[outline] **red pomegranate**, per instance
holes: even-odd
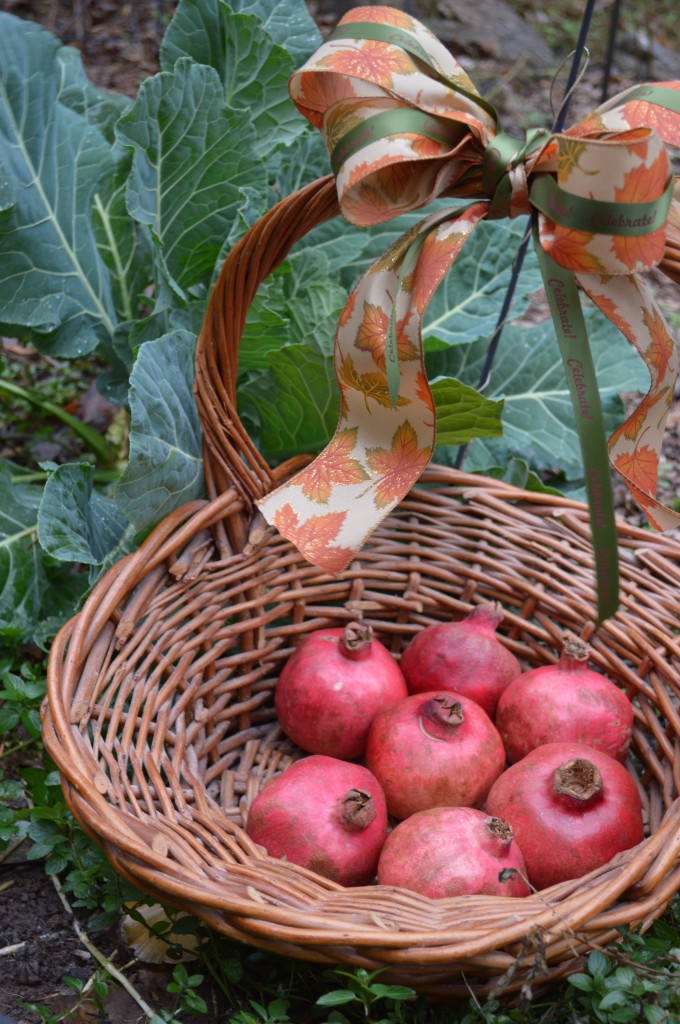
[[[346,886],[364,885],[372,881],[375,875],[379,854],[387,834],[387,815],[384,796],[375,777],[365,767],[320,755],[312,755],[297,762],[266,785],[253,801],[248,812],[246,832],[254,842],[266,848],[269,855],[276,858],[284,858]]]
[[[476,806],[482,803],[492,783],[505,767],[505,754],[500,736],[487,715],[474,701],[458,694],[437,691],[412,695],[378,714],[371,725],[366,750],[366,765],[384,788],[389,814],[402,819],[419,811],[438,806]]]
[[[500,695],[521,670],[520,662],[497,638],[496,631],[504,615],[500,603],[486,603],[478,606],[463,620],[432,625],[415,635],[403,653],[400,664],[410,693],[446,690],[472,699],[493,718]]]
[[[509,822],[526,862],[529,881],[538,889],[581,876],[609,862],[615,854],[637,845],[644,838],[641,803],[636,784],[623,765],[603,752],[581,743],[551,743],[536,748],[502,774],[491,787],[486,803],[486,812]]]
[[[630,700],[606,677],[588,668],[589,646],[572,633],[565,633],[562,653],[558,663],[529,670],[512,681],[499,700],[495,722],[503,740],[509,763],[518,761],[534,748],[550,742],[575,742],[588,744],[623,762],[629,748],[633,725],[633,709]]]
[[[531,891],[526,879],[526,867],[520,849],[513,840],[512,830],[508,824],[483,812],[468,807],[436,807],[416,813],[396,826],[385,841],[378,864],[378,880],[380,884],[406,888],[432,898],[479,894],[524,897]]]
[[[381,643],[373,637],[372,627],[362,623],[351,623],[345,627],[322,629],[311,633],[285,664],[275,691],[275,709],[282,727],[288,736],[305,751],[350,760],[363,757],[369,726],[379,711],[406,696],[408,691],[397,661]]]

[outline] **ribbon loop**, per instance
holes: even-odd
[[[680,145],[680,81],[637,87],[610,101],[562,134],[533,130],[523,142],[498,131],[498,116],[443,44],[415,18],[394,8],[364,7],[349,12],[309,61],[291,78],[290,93],[299,109],[324,134],[336,179],[340,208],[347,221],[366,226],[384,222],[444,194],[472,202],[430,215],[390,246],[371,266],[351,294],[338,322],[334,358],[341,398],[340,420],[334,437],[312,464],[258,503],[263,513],[310,561],[332,573],[340,572],[387,512],[405,495],[427,464],[436,442],[434,404],[425,372],[421,329],[428,302],[479,220],[530,215],[578,426],[590,502],[600,620],[614,611],[617,599],[616,536],[597,383],[578,297],[580,288],[620,330],[643,356],[651,375],[651,388],[639,406],[608,442],[609,455],[653,525],[667,528],[680,524],[680,515],[655,498],[662,433],[677,374],[677,355],[671,334],[641,275],[655,265],[674,277],[680,264],[680,188],[672,176],[665,144]]]

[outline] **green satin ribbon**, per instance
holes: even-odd
[[[534,242],[569,389],[585,472],[598,591],[598,624],[615,613],[619,602],[619,580],[617,539],[613,496],[605,430],[598,384],[578,289],[573,274],[555,262],[540,246],[537,218],[534,217],[533,230]]]
[[[595,200],[575,195],[560,188],[554,178],[547,174],[540,174],[530,188],[530,203],[552,220],[565,227],[590,233],[623,236],[644,236],[664,227],[673,196],[673,178],[669,183],[664,193],[657,200],[635,203],[613,202]]]

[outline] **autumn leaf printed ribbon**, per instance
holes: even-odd
[[[333,361],[341,394],[340,418],[334,437],[314,461],[258,503],[265,517],[313,563],[333,574],[342,572],[378,524],[416,482],[431,458],[436,438],[435,408],[424,368],[421,328],[429,301],[479,221],[531,214],[536,248],[568,382],[584,461],[597,573],[599,620],[615,612],[618,601],[618,570],[609,461],[617,468],[655,529],[679,526],[680,515],[656,500],[661,442],[678,370],[677,351],[666,322],[642,275],[655,266],[677,278],[680,268],[673,253],[680,249],[680,187],[672,175],[666,145],[680,146],[680,81],[638,86],[618,96],[564,132],[533,131],[521,142],[499,131],[497,115],[443,44],[415,18],[390,7],[363,7],[350,11],[306,64],[291,77],[290,93],[299,110],[323,133],[336,179],[341,211],[347,220],[362,227],[379,224],[445,195],[471,201],[431,214],[393,243],[359,280],[339,318]],[[578,292],[583,291],[638,350],[651,374],[650,390],[633,413],[606,443],[598,390]]]

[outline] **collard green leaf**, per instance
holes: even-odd
[[[132,321],[138,317],[140,301],[143,291],[152,281],[151,241],[147,229],[129,216],[126,203],[127,184],[132,164],[131,153],[116,146],[113,151],[116,158],[115,170],[100,185],[93,198],[93,226],[99,250],[110,272],[113,299],[118,317],[123,321]]]
[[[165,36],[161,50],[161,67],[170,72],[179,58],[189,57],[197,63],[214,67],[223,83],[223,99],[229,106],[248,110],[255,133],[254,147],[262,156],[270,154],[280,144],[288,144],[306,130],[307,123],[297,111],[288,94],[287,82],[295,67],[295,61],[284,48],[274,43],[257,16],[236,13],[222,0],[182,0]]]
[[[124,94],[99,89],[88,78],[84,69],[80,52],[71,46],[62,46],[57,52],[57,68],[59,79],[57,98],[60,103],[83,116],[88,123],[99,129],[110,144],[114,141],[114,125],[118,118],[131,106],[132,100]]]
[[[503,439],[498,441],[473,442],[468,451],[465,468],[481,470],[487,465],[502,465],[514,455],[524,458],[535,468],[561,468],[572,477],[581,475],[581,458],[567,383],[551,320],[529,327],[510,324],[505,328],[484,394],[491,399],[503,399]],[[622,419],[621,392],[647,389],[648,375],[642,361],[614,327],[595,310],[585,310],[592,350],[601,393],[606,430],[611,432]],[[476,383],[486,354],[486,340],[481,340],[469,346],[456,346],[432,360],[463,381]]]
[[[509,283],[516,254],[526,230],[526,217],[513,220],[479,224],[465,243],[458,257],[432,298],[425,317],[423,335],[427,349],[430,337],[448,345],[468,344],[479,338],[489,339],[493,333],[504,297]],[[527,296],[542,285],[534,251],[529,251],[523,265],[511,314],[513,318],[521,316],[528,306]]]
[[[80,114],[58,102],[60,42],[38,26],[0,12],[0,164],[14,204],[0,220],[0,327],[8,334],[31,337],[42,352],[70,357],[93,350],[101,339],[112,336],[116,320],[108,271],[96,247],[91,221],[92,197],[101,179],[114,170],[110,148],[101,133]]]
[[[23,484],[13,478],[21,476],[21,472],[3,459],[0,463],[0,644],[7,643],[14,646],[33,637],[41,623],[49,619],[55,630],[72,612],[78,596],[82,591],[85,581],[83,576],[65,572],[62,566],[55,567],[54,563],[41,549],[37,541],[37,516],[43,488],[32,484]]]
[[[306,185],[329,174],[331,170],[330,160],[321,133],[317,130],[309,127],[293,143],[279,150],[267,160],[277,199],[286,197]],[[334,233],[338,235],[351,229],[348,223],[337,218],[329,223],[338,225]],[[355,231],[359,237],[359,229]]]
[[[255,137],[247,112],[225,108],[222,85],[215,69],[181,58],[172,72],[162,72],[143,83],[132,109],[119,120],[116,130],[120,142],[135,151],[127,196],[128,209],[132,217],[152,230],[158,260],[163,262],[170,283],[183,299],[206,289],[220,250],[245,200],[241,187],[259,190],[265,203],[266,181],[264,166],[254,152]]]
[[[464,444],[477,437],[499,437],[503,431],[501,419],[503,402],[490,400],[474,389],[451,377],[441,377],[429,383],[433,395],[437,417],[437,443],[441,445],[459,445]]]
[[[331,358],[302,345],[291,345],[269,355],[269,370],[262,374],[250,376],[242,389],[242,403],[246,412],[254,410],[260,425],[259,447],[265,457],[274,462],[299,452],[320,450],[331,436],[337,424],[339,412],[339,397]]]
[[[204,496],[203,469],[200,426],[192,390],[195,337],[187,331],[175,330],[153,341],[145,342],[141,347],[131,375],[129,400],[131,419],[129,463],[116,489],[115,496],[117,505],[137,532],[143,531],[186,502]]]
[[[274,42],[287,50],[293,58],[297,66],[302,65],[323,40],[304,0],[233,0],[231,6],[235,12],[254,15],[262,20],[265,29]]]
[[[88,463],[67,463],[56,468],[47,480],[37,518],[38,538],[43,549],[58,560],[76,562],[99,567],[112,549],[118,545],[128,526],[127,520],[112,499],[100,494],[94,487],[94,467]]]
[[[40,489],[32,486],[20,486],[12,484],[12,467],[3,460],[0,464],[0,582],[0,635],[14,629],[19,636],[36,620],[40,605],[41,589],[45,582],[41,552],[35,541],[37,511],[40,499]]]

